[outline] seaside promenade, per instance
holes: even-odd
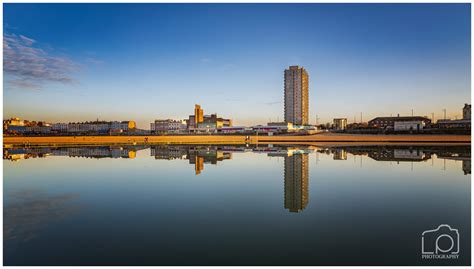
[[[66,136],[34,137],[21,136],[11,137],[3,137],[3,145],[89,145],[132,144],[152,144],[157,143],[180,144],[256,144],[260,143],[265,144],[312,144],[316,143],[343,144],[416,144],[471,144],[471,135],[379,135],[357,134],[337,134],[325,133],[321,134],[298,136],[270,136],[254,135],[250,136],[242,135],[191,135],[149,136]]]

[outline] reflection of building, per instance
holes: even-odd
[[[200,174],[204,167],[204,163],[216,164],[220,161],[232,158],[232,153],[228,152],[225,152],[218,148],[214,147],[189,147],[187,157],[189,159],[189,163],[195,165],[195,171],[196,175]]]
[[[471,160],[463,160],[462,163],[462,169],[465,175],[470,174],[471,174]]]
[[[196,154],[195,159],[195,174],[198,175],[199,175],[204,168],[204,157],[200,156],[197,156]]]
[[[296,154],[294,155],[285,157],[284,176],[285,194],[285,208],[292,212],[299,212],[307,206],[309,197],[308,196],[309,172],[309,160],[308,154]]]
[[[136,147],[106,146],[98,146],[96,147],[48,147],[32,148],[4,149],[3,154],[3,159],[9,159],[7,160],[17,161],[21,159],[36,158],[41,158],[49,156],[63,156],[74,157],[97,158],[136,158],[136,151],[144,148],[140,147]]]
[[[220,161],[232,158],[232,153],[217,146],[201,146],[179,145],[159,145],[151,147],[151,155],[155,157],[155,159],[165,159],[169,160],[178,159],[187,159],[190,164],[194,164],[195,170],[196,175],[200,174],[204,168],[204,164],[207,163],[216,164]]]
[[[284,98],[285,96],[284,110],[285,122],[292,123],[296,125],[308,125],[309,108],[309,104],[308,87],[309,80],[307,71],[303,67],[295,66],[290,66],[288,70],[287,68],[284,73]]]
[[[347,160],[347,151],[344,149],[338,149],[334,150],[334,152],[333,159],[336,160]]]
[[[156,160],[157,159],[173,160],[174,159],[186,159],[187,152],[187,148],[183,146],[175,146],[161,145],[157,145],[159,146],[155,146],[151,147],[151,156],[154,156]]]
[[[394,161],[401,162],[405,161],[414,162],[425,161],[431,158],[431,155],[425,154],[423,150],[417,149],[381,149],[376,151],[368,151],[368,156],[373,159],[377,161]]]

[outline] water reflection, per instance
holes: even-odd
[[[471,174],[471,150],[470,146],[350,146],[352,147],[346,146],[344,147],[330,147],[317,150],[318,153],[332,154],[334,160],[347,160],[347,154],[366,156],[376,161],[395,162],[398,164],[401,162],[422,162],[431,160],[435,155],[437,159],[462,161],[462,169],[465,175]]]
[[[308,193],[309,175],[309,167],[308,154],[298,154],[294,155],[285,157],[284,181],[285,191],[285,208],[292,212],[299,212],[307,206],[309,197]]]
[[[78,194],[72,194],[50,195],[39,190],[30,189],[15,192],[9,194],[10,198],[8,202],[4,206],[4,240],[11,240],[28,241],[36,237],[38,232],[53,220],[60,219],[76,211],[80,208],[72,205],[68,202],[78,198]]]
[[[233,145],[116,145],[112,146],[4,148],[4,238],[6,265],[137,265],[137,255],[141,265],[182,265],[184,260],[193,265],[225,264],[340,265],[342,259],[348,264],[364,265],[371,264],[429,264],[420,259],[420,234],[445,222],[460,231],[462,256],[456,264],[468,264],[470,260],[470,176],[470,153],[470,146],[342,146],[260,145],[237,146]],[[409,171],[410,164],[418,168]]]
[[[232,154],[248,152],[266,154],[270,157],[279,157],[284,158],[284,208],[291,212],[300,212],[307,207],[309,199],[309,154],[314,152],[331,155],[334,160],[348,160],[348,154],[355,156],[365,156],[379,162],[413,162],[426,162],[435,156],[439,159],[462,161],[462,169],[465,175],[471,174],[471,154],[469,146],[346,146],[342,147],[334,146],[325,148],[309,146],[273,145],[248,145],[244,146],[234,145],[153,145],[149,146],[106,146],[84,147],[48,147],[4,148],[3,158],[8,160],[15,161],[32,158],[44,158],[50,156],[60,156],[94,158],[124,158],[131,159],[135,158],[138,151],[150,148],[151,156],[158,160],[187,160],[194,168],[196,176],[204,171],[205,164],[211,164],[215,165],[219,162],[232,159]]]

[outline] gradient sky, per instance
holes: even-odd
[[[158,118],[184,118],[193,113],[194,103],[202,104],[205,114],[215,113],[233,119],[236,125],[264,124],[268,121],[283,120],[283,71],[290,65],[305,66],[310,76],[310,122],[315,123],[318,114],[320,123],[330,121],[336,117],[347,117],[350,123],[363,112],[364,122],[376,116],[411,115],[411,109],[417,115],[441,117],[445,107],[449,117],[461,117],[463,103],[470,103],[471,69],[470,4],[4,4],[4,118],[16,116],[32,120],[60,121],[111,120],[135,120],[141,128],[149,128],[149,123]]]

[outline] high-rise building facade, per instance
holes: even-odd
[[[309,121],[308,122],[309,112],[309,96],[308,91],[309,79],[307,71],[303,67],[295,66],[290,66],[288,70],[287,68],[284,75],[285,79],[285,90],[284,88],[285,103],[284,110],[285,122],[289,122],[295,125],[307,125]]]

